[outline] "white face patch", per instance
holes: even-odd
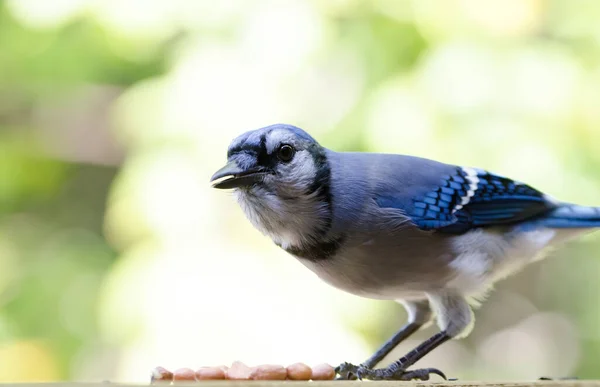
[[[287,130],[281,129],[275,129],[268,134],[266,138],[266,149],[269,154],[273,154],[281,144],[290,144],[294,145],[295,141],[294,135]]]
[[[317,169],[312,156],[308,150],[297,151],[293,159],[287,163],[279,163],[275,168],[276,172],[276,176],[269,176],[268,184],[279,193],[285,196],[295,195],[300,195],[305,192],[313,183],[317,174]]]
[[[268,133],[265,140],[265,145],[269,154],[276,154],[278,147],[282,144],[289,144],[296,149],[294,156],[289,162],[277,161],[273,163],[274,174],[264,175],[263,184],[247,189],[238,189],[235,193],[239,203],[247,217],[256,228],[283,248],[298,247],[310,243],[321,237],[320,233],[329,221],[329,210],[328,203],[324,202],[318,191],[312,189],[318,174],[318,167],[312,154],[296,136],[287,130],[276,130]]]
[[[304,244],[314,242],[316,237],[315,232],[322,229],[329,214],[326,204],[322,203],[316,195],[301,196],[293,200],[285,199],[262,188],[257,187],[249,191],[235,190],[236,197],[245,215],[256,228],[265,235],[269,236],[275,243],[286,249],[292,247],[300,247]]]
[[[277,129],[270,132],[266,138],[266,145],[267,153],[272,155],[277,153],[278,148],[283,144],[288,144],[295,148],[295,154],[293,158],[290,162],[279,162],[275,167],[276,175],[267,177],[266,182],[274,191],[285,197],[295,196],[300,195],[308,189],[313,183],[317,174],[317,169],[313,157],[309,151],[303,147],[294,134],[284,129]]]
[[[454,213],[460,210],[469,203],[471,199],[475,194],[478,187],[479,181],[478,173],[476,169],[465,167],[460,168],[465,172],[466,176],[466,180],[467,180],[469,184],[469,188],[465,196],[461,198],[461,203],[454,208],[452,212]]]

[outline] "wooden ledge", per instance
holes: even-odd
[[[357,387],[357,383],[367,383],[369,387],[389,387],[393,386],[412,387],[424,387],[428,386],[443,387],[540,387],[600,387],[600,380],[574,380],[503,382],[456,381],[448,382],[405,382],[383,381],[366,381],[362,382],[354,381],[247,381],[238,381],[224,380],[222,381],[182,382],[173,383],[173,385],[187,387],[241,387],[245,386],[258,387],[290,387],[291,384],[295,387]],[[103,383],[87,383],[67,382],[63,383],[20,383],[16,384],[6,383],[20,387],[131,387],[146,387],[150,386],[150,381],[146,384],[127,384],[107,382]],[[165,387],[172,384],[164,382],[156,385]]]

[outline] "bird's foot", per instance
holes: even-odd
[[[356,380],[357,378],[358,369],[363,366],[357,366],[353,364],[345,362],[341,364],[335,368],[336,377],[335,380]]]
[[[415,380],[426,381],[430,379],[430,375],[435,374],[441,376],[444,380],[448,380],[443,372],[435,368],[426,368],[413,370],[393,369],[389,368],[377,369],[367,369],[360,366],[357,371],[357,378],[361,380],[363,379],[368,380],[409,381]]]
[[[361,365],[357,366],[350,363],[343,363],[334,369],[337,375],[336,380],[382,380],[407,381],[416,380],[425,381],[429,380],[431,374],[436,374],[446,380],[447,378],[443,372],[434,368],[428,368],[412,370],[407,370],[387,368],[377,369],[371,369]]]

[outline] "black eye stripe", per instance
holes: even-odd
[[[266,135],[263,134],[260,139],[260,147],[261,153],[267,154],[266,141]]]
[[[259,141],[251,143],[246,142],[230,147],[228,151],[228,158],[236,154],[245,154],[255,158],[258,165],[270,169],[274,169],[278,163],[285,163],[289,162],[293,159],[297,152],[294,146],[288,143],[283,143],[274,149],[269,153],[267,146],[267,139],[266,133],[260,136]]]

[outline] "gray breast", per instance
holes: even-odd
[[[448,235],[431,233],[420,230],[413,225],[400,209],[380,208],[375,201],[375,193],[389,178],[377,173],[383,164],[389,173],[391,166],[384,155],[345,154],[331,152],[327,154],[330,163],[332,180],[331,192],[333,208],[333,219],[330,237],[344,236],[344,240],[336,254],[326,259],[315,261],[300,258],[302,263],[331,285],[354,294],[371,298],[394,299],[405,298],[444,288],[453,275],[449,265],[454,257]],[[403,176],[401,158],[391,158],[400,174],[392,177]],[[402,188],[399,184],[398,189],[401,194]]]
[[[374,227],[350,236],[335,255],[325,260],[311,261],[300,258],[301,262],[326,282],[333,286],[356,295],[372,298],[391,299],[421,298],[424,292],[433,292],[443,288],[452,279],[454,274],[448,264],[456,257],[452,253],[448,237],[441,235],[433,235],[419,230],[412,226],[407,225],[401,228],[391,229],[387,228],[378,230]]]

